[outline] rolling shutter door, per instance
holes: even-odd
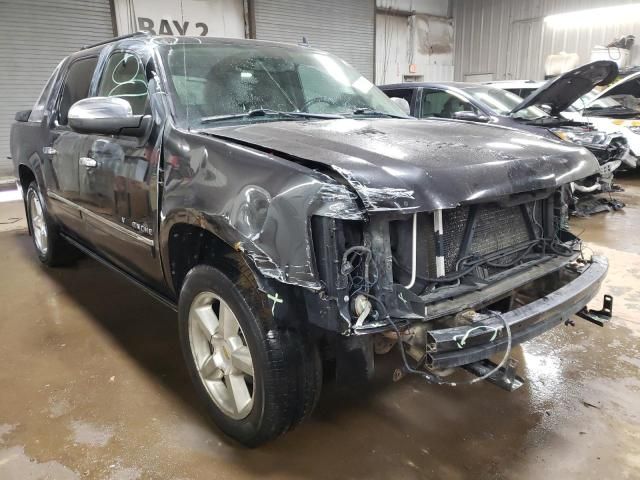
[[[0,177],[12,175],[13,171],[12,162],[8,160],[10,127],[16,111],[30,109],[56,66],[64,57],[78,50],[84,45],[98,42],[113,37],[111,8],[109,0],[0,0]]]
[[[330,52],[344,59],[366,77],[373,82],[374,68],[374,44],[375,0],[356,0],[348,2],[341,0],[255,0],[255,31],[257,39],[293,43],[300,43],[304,35],[311,46]]]

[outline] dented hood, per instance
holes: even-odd
[[[510,194],[554,187],[594,174],[598,166],[595,157],[585,149],[563,142],[546,140],[541,137],[514,129],[459,121],[396,119],[336,119],[338,120],[272,122],[208,129],[202,133],[234,141],[324,169],[329,168],[343,177],[358,194],[370,212],[391,210],[418,211],[451,208],[461,203],[490,199]]]
[[[614,61],[602,60],[586,64],[550,80],[532,93],[511,111],[511,114],[533,105],[549,105],[554,116],[565,110],[577,100],[597,86],[602,85],[607,85],[615,79],[618,73],[618,66]]]

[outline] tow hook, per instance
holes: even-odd
[[[524,385],[524,379],[516,374],[516,370],[519,362],[513,358],[509,358],[505,365],[485,380],[509,392],[513,391]],[[495,369],[496,364],[487,359],[465,365],[461,367],[468,372],[480,377]]]
[[[603,301],[603,306],[601,310],[589,310],[586,306],[581,310],[577,314],[577,316],[597,325],[602,327],[612,319],[613,296],[605,294]]]

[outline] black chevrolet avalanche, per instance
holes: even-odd
[[[560,226],[559,191],[565,184],[592,175],[599,166],[593,155],[583,148],[502,127],[459,121],[416,121],[343,60],[313,48],[247,40],[155,36],[136,34],[82,49],[60,62],[31,111],[18,112],[11,133],[11,153],[37,255],[49,267],[71,261],[79,250],[114,269],[178,313],[180,342],[194,384],[219,429],[246,445],[257,446],[294,427],[312,412],[327,374],[355,388],[374,373],[374,357],[398,349],[396,377],[414,373],[430,384],[452,383],[451,369],[464,366],[455,382],[460,385],[485,379],[510,390],[521,384],[509,352],[516,345],[562,323],[575,314],[600,324],[610,316],[610,296],[598,313],[584,307],[597,293],[608,268],[606,258],[583,256],[580,240]]]

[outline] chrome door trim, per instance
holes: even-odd
[[[83,214],[105,225],[146,245],[152,247],[154,246],[154,240],[150,239],[138,234],[115,222],[108,220],[97,214],[61,196],[50,190],[47,190],[47,195],[71,207],[79,210]]]

